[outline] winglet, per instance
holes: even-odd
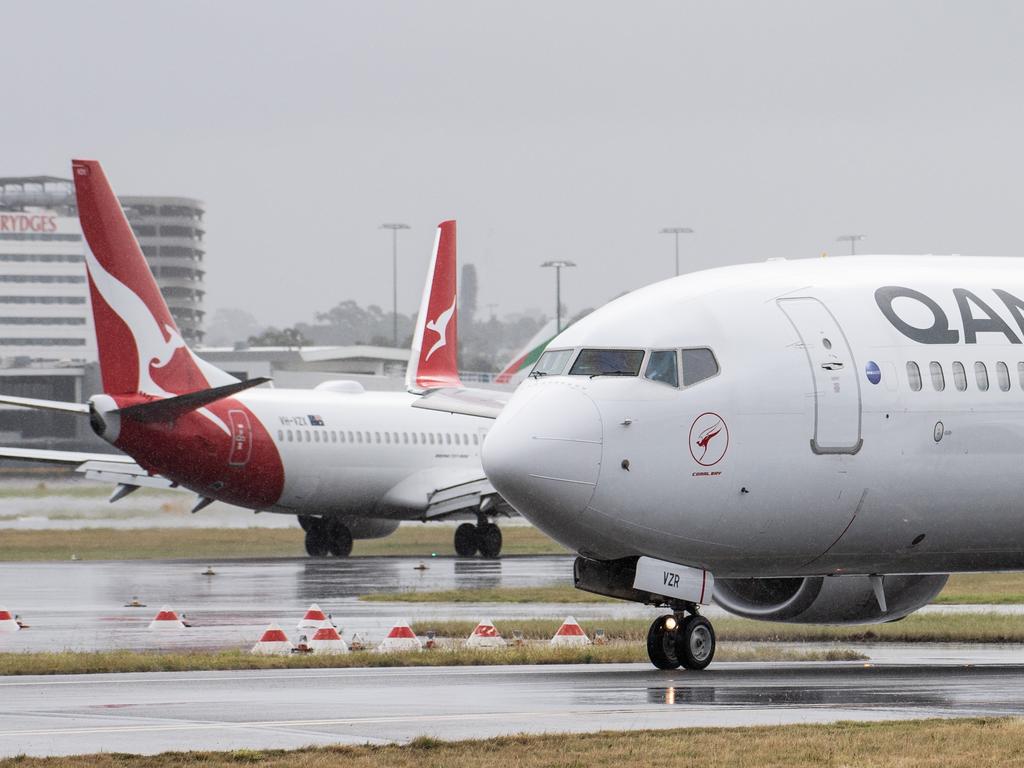
[[[430,267],[414,334],[406,380],[407,390],[421,391],[443,387],[461,387],[457,367],[457,286],[456,221],[448,220],[438,226]]]

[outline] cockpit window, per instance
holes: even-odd
[[[690,386],[711,377],[715,376],[720,370],[712,350],[705,348],[685,349],[681,351],[682,356],[683,386]]]
[[[574,350],[569,349],[565,350],[549,350],[544,352],[531,371],[531,375],[555,375],[562,374]]]
[[[645,377],[650,380],[667,384],[674,387],[678,387],[678,375],[677,356],[674,350],[656,350],[651,352],[645,372]]]
[[[638,376],[645,352],[641,350],[606,349],[582,349],[570,371],[570,375],[582,375],[597,376],[601,375],[632,376]]]

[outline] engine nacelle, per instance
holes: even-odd
[[[884,576],[882,581],[887,610],[881,610],[869,577],[864,575],[843,575],[826,577],[730,579],[715,579],[714,602],[730,613],[757,620],[795,623],[850,624],[880,623],[901,619],[933,600],[946,584],[949,575],[898,575]]]
[[[339,517],[352,534],[353,539],[375,539],[387,537],[396,531],[400,525],[400,521],[387,519],[375,518],[351,517]]]

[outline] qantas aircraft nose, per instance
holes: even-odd
[[[555,539],[569,544],[572,538],[565,527],[583,512],[594,493],[600,469],[603,434],[601,416],[593,400],[577,385],[559,381],[537,383],[522,389],[515,394],[486,437],[483,452],[484,469],[495,489],[524,516]]]

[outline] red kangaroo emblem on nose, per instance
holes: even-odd
[[[701,461],[707,453],[711,440],[721,432],[722,428],[722,421],[719,422],[701,432],[699,438],[696,442],[697,447],[702,448],[703,452],[700,458]]]

